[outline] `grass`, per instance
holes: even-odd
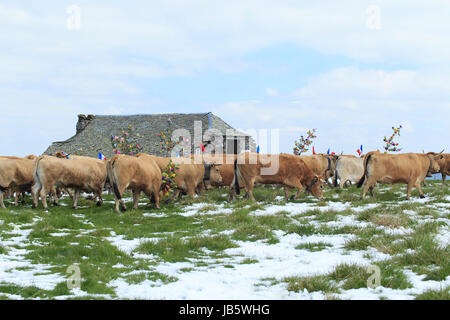
[[[189,273],[205,268],[223,268],[228,272],[240,268],[260,267],[261,259],[243,254],[233,255],[228,250],[246,244],[274,247],[285,237],[293,240],[288,245],[298,250],[307,250],[309,255],[327,252],[339,252],[344,255],[357,253],[372,261],[374,253],[386,254],[388,258],[382,261],[373,260],[372,264],[378,266],[381,272],[381,285],[386,288],[404,290],[412,287],[404,271],[409,270],[425,276],[425,280],[444,281],[450,274],[450,249],[437,242],[436,237],[450,216],[440,204],[450,202],[443,198],[450,195],[449,188],[443,188],[440,183],[431,182],[424,190],[430,202],[425,204],[412,201],[404,201],[404,187],[400,185],[378,187],[375,198],[359,199],[361,191],[354,186],[343,189],[325,189],[323,200],[319,201],[303,195],[293,203],[310,203],[311,210],[293,212],[285,208],[268,215],[255,215],[256,211],[263,210],[268,206],[285,204],[283,189],[259,186],[253,190],[257,203],[242,198],[227,204],[227,189],[212,189],[193,199],[183,198],[161,206],[160,211],[153,208],[144,196],[138,210],[131,210],[131,200],[127,201],[129,211],[119,214],[114,213],[113,195],[106,195],[103,207],[95,207],[95,201],[81,197],[78,211],[71,210],[71,199],[63,198],[59,207],[50,207],[47,213],[40,208],[32,210],[29,196],[24,206],[15,207],[6,201],[7,209],[0,211],[0,255],[12,259],[16,256],[30,263],[13,269],[18,272],[31,272],[39,265],[45,265],[51,274],[57,274],[65,279],[70,275],[66,272],[69,265],[78,264],[81,272],[81,288],[86,294],[85,299],[96,299],[106,297],[117,298],[116,291],[110,284],[112,280],[123,279],[129,284],[166,285],[180,281],[177,274],[170,274],[157,268],[163,263],[185,263],[178,272]],[[366,288],[369,275],[365,267],[352,264],[339,264],[330,273],[307,276],[269,277],[256,285],[270,286],[283,283],[290,292],[322,292],[325,299],[339,299],[339,294],[351,289]],[[27,299],[52,299],[59,296],[74,296],[63,280],[51,290],[44,290],[33,285],[21,286],[15,283],[0,282],[0,299],[17,296]],[[416,299],[448,299],[448,286],[439,290],[427,291],[417,295]],[[320,239],[307,242],[298,240],[311,236],[344,238],[342,246]],[[203,204],[195,215],[183,216],[186,206],[199,203]],[[347,202],[350,209],[336,210],[322,207],[337,202]],[[116,246],[112,239],[132,245],[128,251]],[[349,217],[358,223],[345,225],[337,223],[344,217]],[[361,207],[370,204],[378,204],[375,208],[366,209]],[[405,235],[398,230],[409,230]],[[124,198],[132,196],[128,192]]]

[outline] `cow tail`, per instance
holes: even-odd
[[[362,177],[358,183],[357,186],[359,188],[361,188],[366,178],[368,172],[367,170],[368,164],[370,159],[373,154],[374,153],[368,153],[364,158],[364,173]]]
[[[39,192],[43,186],[43,184],[41,180],[44,177],[41,177],[39,173],[40,169],[40,165],[39,167],[40,162],[43,158],[41,155],[36,161],[36,163],[34,167],[33,176],[32,192],[35,193]]]
[[[113,159],[111,159],[107,164],[107,168],[108,178],[109,180],[114,193],[117,199],[120,200],[121,198],[121,196],[118,187],[118,181],[116,173],[114,169],[114,165],[116,160],[115,158]]]
[[[237,159],[235,159],[234,164],[234,189],[235,189],[237,194],[240,195],[240,188],[238,178],[238,169],[239,171],[237,164]]]

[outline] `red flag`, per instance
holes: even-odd
[[[205,149],[202,143],[200,142],[201,151],[204,152],[205,150]]]
[[[313,155],[316,155],[315,150],[313,145]]]

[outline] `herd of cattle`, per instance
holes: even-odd
[[[115,211],[127,210],[122,197],[125,190],[131,190],[133,195],[133,208],[137,208],[142,191],[158,209],[162,195],[163,174],[172,158],[179,170],[168,177],[174,180],[176,187],[171,199],[187,194],[192,197],[208,188],[215,187],[229,187],[229,200],[233,200],[244,189],[247,197],[254,200],[253,189],[255,184],[270,184],[283,186],[286,200],[298,198],[303,190],[318,198],[322,197],[323,188],[326,183],[343,188],[347,182],[356,183],[363,188],[362,197],[369,191],[374,196],[374,186],[378,183],[407,183],[407,200],[413,187],[417,188],[421,197],[425,197],[420,186],[428,175],[441,173],[445,184],[446,175],[450,175],[450,154],[438,153],[420,153],[386,154],[374,151],[359,157],[348,155],[332,155],[320,154],[309,156],[299,156],[287,154],[267,155],[246,152],[236,155],[193,155],[182,158],[160,157],[141,153],[134,156],[122,155],[115,155],[108,161],[89,157],[72,155],[68,157],[63,153],[39,156],[30,155],[23,158],[12,156],[0,156],[0,206],[5,209],[3,198],[15,196],[16,206],[20,195],[25,202],[25,193],[32,193],[34,208],[38,206],[39,197],[45,210],[48,196],[55,206],[64,192],[69,194],[73,201],[73,208],[77,209],[77,203],[81,192],[93,193],[98,200],[97,205],[102,206],[102,194],[105,189],[112,190],[115,200]],[[293,189],[297,189],[296,194],[289,198],[289,192]],[[271,171],[275,164],[276,170]]]

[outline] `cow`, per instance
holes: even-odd
[[[182,192],[186,192],[192,199],[195,195],[195,192],[201,194],[205,184],[210,182],[215,183],[220,183],[222,180],[219,170],[220,165],[213,163],[204,162],[201,155],[191,155],[190,157],[184,158],[159,157],[143,153],[139,153],[135,157],[151,157],[155,161],[162,172],[166,169],[171,159],[179,169],[174,180],[176,187],[172,200],[180,196]]]
[[[221,178],[221,182],[215,181],[211,181],[211,185],[215,187],[230,187],[233,181],[234,177],[234,162],[238,156],[235,154],[205,154],[203,156],[203,160],[208,163],[215,164],[219,164],[218,168]]]
[[[370,190],[371,195],[374,196],[373,188],[376,183],[386,183],[391,184],[403,182],[407,184],[407,201],[410,197],[412,188],[415,187],[419,192],[421,198],[425,198],[420,185],[428,173],[437,173],[440,169],[437,161],[443,158],[443,155],[434,156],[430,155],[413,153],[397,154],[384,154],[377,151],[373,151],[366,154],[364,158],[364,173],[358,184],[358,188],[363,187],[363,191],[361,199],[365,197],[366,193]]]
[[[14,193],[15,201],[14,203],[17,207],[18,203],[19,196],[20,194],[22,198],[21,201],[23,203],[25,203],[25,193],[27,192],[31,192],[31,185],[26,184],[28,185],[25,187],[20,187],[22,188],[15,187],[9,188],[5,190],[4,195],[6,198],[10,198]],[[0,156],[0,159],[22,159],[33,160],[37,159],[37,156],[33,155],[28,155],[24,157],[23,158],[15,156]]]
[[[329,178],[333,177],[335,172],[336,162],[337,156],[325,154],[316,154],[314,155],[308,155],[298,156],[303,160],[304,160],[308,167],[318,176],[322,176],[328,184]]]
[[[450,175],[450,155],[449,153],[445,153],[444,155],[443,151],[439,154],[443,154],[443,158],[437,161],[439,165],[440,169],[439,173],[441,173],[444,186],[446,183],[446,176],[449,175]],[[427,155],[434,156],[439,155],[436,153],[432,152],[428,152]]]
[[[358,183],[362,177],[364,173],[364,159],[362,158],[352,157],[341,155],[337,158],[336,167],[334,178],[334,187],[337,187],[339,178],[339,187],[343,188],[346,182],[354,183]]]
[[[27,191],[29,191],[33,182],[33,172],[35,164],[35,160],[31,160],[20,158],[0,158],[0,207],[5,208],[3,200],[4,196],[4,192],[8,191],[8,190],[16,192],[15,201],[14,205],[18,206],[18,194]]]
[[[133,194],[133,208],[137,210],[139,201],[142,191],[151,201],[153,200],[157,209],[160,209],[160,190],[162,182],[162,176],[160,168],[154,159],[149,156],[135,156],[116,154],[108,162],[107,166],[108,176],[111,183],[115,199],[115,212],[119,214],[119,202],[121,211],[126,211],[126,206],[122,198],[123,193],[127,189],[131,189]]]
[[[63,189],[70,188],[74,190],[73,203],[73,208],[78,209],[77,205],[79,197],[81,191],[88,192],[92,192],[98,197],[97,206],[101,206],[103,202],[102,195],[107,176],[106,163],[102,160],[84,157],[73,159],[64,159],[48,156],[42,156],[37,159],[33,177],[34,183],[32,187],[33,203],[34,208],[38,206],[39,195],[45,210],[47,210],[47,201],[46,194],[49,193],[56,197],[56,188]]]
[[[316,198],[321,198],[325,181],[322,177],[314,173],[308,166],[302,157],[286,154],[272,155],[264,155],[253,153],[240,153],[235,161],[235,175],[233,185],[230,191],[230,198],[234,198],[234,193],[240,194],[240,187],[238,182],[240,179],[247,192],[248,196],[251,200],[255,201],[252,190],[253,192],[254,183],[283,185],[284,187],[286,201],[288,201],[288,192],[290,188],[298,188],[296,195],[290,199],[297,199],[302,191],[306,186],[306,193],[311,192]],[[278,165],[276,172],[270,172],[272,167]],[[270,158],[270,163],[266,160]],[[278,159],[278,164],[275,163]]]
[[[94,160],[96,161],[101,160],[100,159],[87,156],[71,154],[68,154],[62,151],[60,151],[53,154],[51,154],[51,156],[64,159],[79,159]],[[57,197],[55,198],[60,198],[62,192],[64,192],[68,194],[73,200],[74,197],[74,190],[70,189],[71,188],[66,188],[62,190],[58,188],[56,190]],[[110,194],[111,188],[108,177],[105,183],[105,185],[104,190],[108,191],[109,195]],[[105,165],[105,169],[106,171],[106,167]]]

